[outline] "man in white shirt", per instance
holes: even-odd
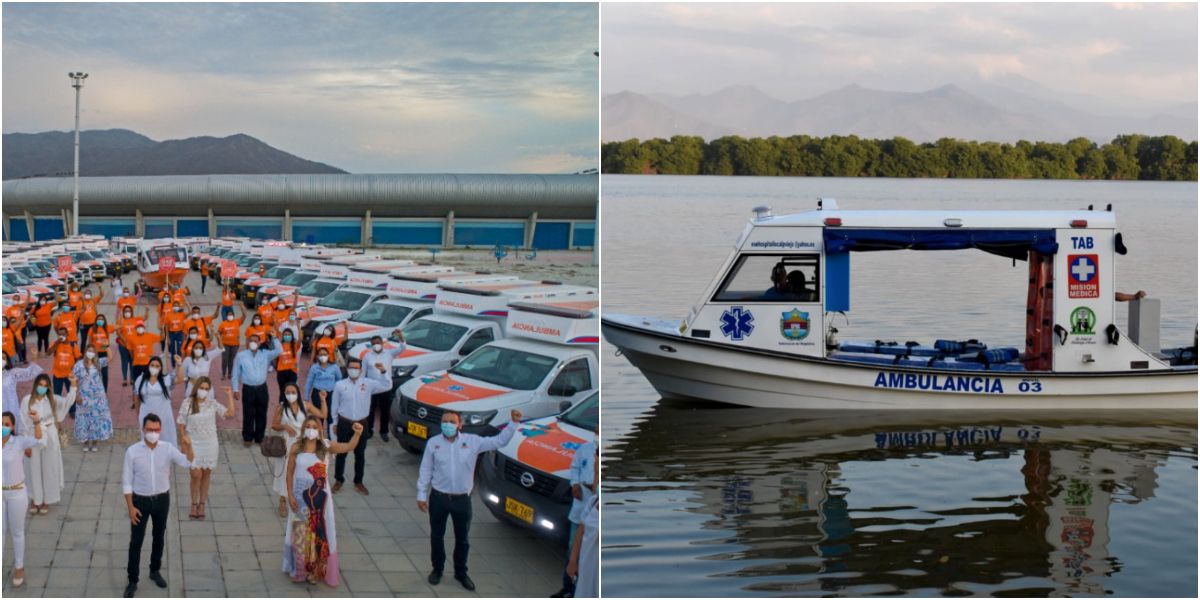
[[[159,588],[167,588],[167,582],[160,574],[167,517],[169,510],[169,494],[172,471],[171,466],[189,467],[193,458],[191,439],[184,433],[180,432],[181,451],[168,442],[160,441],[162,424],[157,415],[150,413],[143,420],[144,439],[128,448],[125,454],[122,476],[122,485],[131,523],[131,532],[127,568],[128,583],[123,597],[131,598],[136,591],[139,575],[139,565],[147,520],[153,520],[150,578]]]
[[[360,357],[367,369],[373,369],[378,375],[372,372],[373,377],[382,378],[391,381],[391,375],[390,371],[393,359],[405,350],[406,344],[402,341],[392,348],[385,348],[382,336],[376,335],[371,340],[371,344],[367,351]],[[394,397],[394,391],[390,386],[386,391],[374,394],[371,398],[371,408],[367,430],[369,435],[378,414],[380,436],[383,442],[389,442],[389,425],[391,405]],[[403,334],[396,330],[402,340]]]
[[[381,374],[375,366],[364,370],[362,360],[355,358],[347,360],[347,377],[338,381],[334,388],[330,406],[330,413],[332,420],[333,434],[339,442],[346,443],[354,436],[353,423],[361,423],[368,430],[372,395],[389,390],[391,386],[391,378]],[[370,435],[362,435],[354,451],[355,462],[354,469],[354,483],[356,491],[364,495],[369,493],[363,482],[365,467],[365,449]],[[332,488],[332,492],[337,492],[343,487],[346,456],[344,452],[335,457],[335,482]]]
[[[485,437],[461,432],[461,415],[449,410],[443,413],[441,423],[442,433],[431,438],[427,444],[422,458],[417,485],[417,505],[420,510],[430,514],[432,572],[428,577],[429,584],[436,585],[441,581],[446,557],[444,542],[447,517],[452,517],[455,537],[455,545],[453,557],[455,577],[467,590],[475,591],[475,585],[467,574],[467,560],[469,548],[468,535],[472,515],[470,495],[473,488],[476,460],[479,454],[501,448],[511,440],[521,419],[521,411],[513,409],[510,416],[511,420],[496,436]]]

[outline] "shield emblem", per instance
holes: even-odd
[[[809,333],[809,313],[794,308],[790,311],[782,313],[782,317],[780,322],[781,332],[784,338],[789,340],[796,341],[805,339]]]

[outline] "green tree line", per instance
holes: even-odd
[[[1019,141],[1015,144],[956,140],[949,137],[921,145],[901,137],[877,140],[846,136],[817,137],[800,135],[786,137],[750,138],[729,135],[706,142],[699,136],[674,136],[670,139],[631,140],[603,143],[601,157],[603,174],[636,174],[948,178],[1159,180],[1197,180],[1197,142],[1188,143],[1174,136],[1121,135],[1101,146],[1081,136],[1064,143]]]

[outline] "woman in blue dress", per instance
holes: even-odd
[[[97,452],[97,442],[112,438],[112,419],[108,399],[105,391],[102,372],[99,363],[98,352],[94,345],[89,344],[85,349],[84,357],[76,362],[72,370],[73,376],[78,380],[79,392],[76,399],[75,430],[76,440],[82,443],[84,452]]]

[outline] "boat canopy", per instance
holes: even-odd
[[[1009,258],[1025,260],[1030,250],[1045,255],[1051,255],[1057,252],[1058,246],[1055,229],[963,229],[959,230],[911,229],[862,229],[835,227],[825,227],[824,232],[825,250],[827,254],[851,252],[892,250],[956,250],[974,248]]]

